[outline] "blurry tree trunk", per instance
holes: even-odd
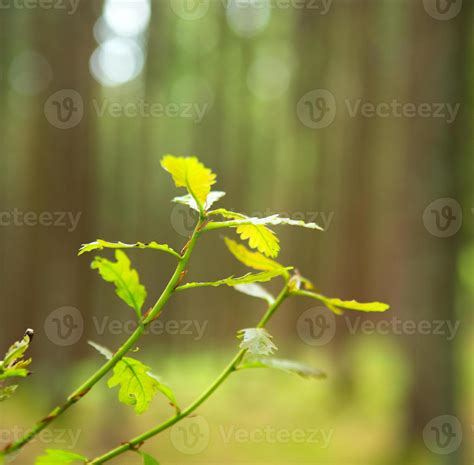
[[[93,174],[94,169],[92,97],[93,89],[88,63],[95,46],[92,29],[101,5],[94,2],[81,2],[75,15],[68,15],[60,10],[38,10],[32,17],[31,39],[36,50],[48,60],[53,72],[52,81],[47,91],[39,96],[35,105],[33,122],[29,132],[31,141],[27,199],[28,209],[37,212],[67,212],[79,219],[76,227],[38,226],[29,230],[27,241],[19,253],[23,253],[27,264],[22,282],[23,290],[18,306],[27,309],[28,324],[39,330],[39,347],[43,354],[49,354],[49,364],[56,369],[67,348],[57,351],[50,350],[53,343],[48,337],[53,328],[42,330],[48,314],[61,306],[74,306],[81,312],[87,325],[90,308],[90,272],[87,260],[77,259],[76,254],[81,243],[91,239],[88,235],[94,220],[94,201],[95,195]],[[50,95],[62,89],[73,89],[80,94],[84,107],[84,115],[78,124],[68,129],[60,129],[46,119],[43,105]],[[77,358],[86,346],[81,342],[70,351]]]

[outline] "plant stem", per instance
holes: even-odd
[[[236,368],[248,350],[242,349],[235,355],[227,366],[208,388],[191,404],[179,413],[152,429],[123,444],[96,458],[88,462],[88,465],[100,465],[130,450],[136,450],[142,446],[144,442],[169,428],[189,415],[208,399]],[[286,284],[276,299],[268,308],[266,312],[258,324],[256,328],[263,328],[283,302],[289,296],[288,287]]]
[[[18,451],[35,437],[45,428],[88,393],[92,388],[98,382],[130,351],[143,334],[147,325],[159,316],[164,306],[174,292],[182,279],[184,273],[197,240],[201,232],[204,221],[202,218],[197,224],[173,274],[164,290],[155,304],[148,313],[144,315],[136,329],[127,340],[110,359],[96,371],[93,375],[71,394],[68,397],[64,403],[56,407],[44,418],[38,422],[21,438],[5,447],[3,454],[7,455]]]

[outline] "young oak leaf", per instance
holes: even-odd
[[[235,258],[242,263],[247,266],[254,269],[263,271],[276,270],[274,269],[284,268],[284,266],[258,252],[251,251],[244,246],[229,238],[225,237],[225,243],[228,249]]]
[[[266,357],[253,357],[243,361],[241,365],[238,366],[238,369],[260,368],[270,368],[279,370],[288,373],[292,373],[307,379],[322,379],[326,377],[326,374],[320,370],[299,362],[290,360],[281,359]]]
[[[166,395],[171,402],[176,406],[176,402],[174,395],[170,396],[170,389],[160,383],[155,376],[150,375],[150,368],[139,361],[130,357],[125,357],[113,367],[113,376],[109,379],[107,384],[111,388],[116,386],[120,386],[119,393],[119,399],[122,403],[132,406],[137,414],[142,414],[148,409],[151,402],[157,393],[161,392]]]
[[[253,297],[260,298],[266,301],[271,305],[275,302],[274,296],[270,293],[262,286],[257,283],[248,283],[244,284],[239,284],[234,286],[234,289],[242,293]]]
[[[128,360],[132,360],[140,365],[140,370],[142,373],[145,372],[144,378],[150,385],[150,381],[146,379],[146,375],[152,379],[153,388],[159,391],[167,397],[171,404],[176,410],[178,414],[180,411],[175,395],[171,388],[162,382],[156,375],[151,372],[149,368],[139,362],[131,358]],[[88,341],[88,344],[94,348],[109,361],[112,358],[113,354],[109,349],[92,341]],[[133,378],[134,372],[130,369],[134,366],[129,364],[127,366],[131,372],[127,373]],[[128,406],[131,405],[126,402]],[[139,380],[135,380],[138,382]]]
[[[31,363],[31,359],[25,359],[24,356],[31,342],[33,335],[33,330],[29,329],[25,333],[24,337],[20,340],[11,345],[3,360],[0,361],[0,401],[4,401],[14,394],[18,387],[17,385],[11,385],[5,386],[5,381],[14,378],[23,378],[31,374],[27,368]]]
[[[116,287],[116,293],[124,302],[135,310],[137,316],[141,316],[141,310],[147,295],[146,289],[139,281],[139,277],[137,271],[130,267],[130,261],[125,253],[117,249],[115,255],[117,261],[113,262],[101,257],[95,257],[91,265],[91,269],[97,269],[102,278],[106,281],[114,283]]]
[[[121,242],[111,242],[99,239],[95,241],[90,243],[82,244],[78,254],[79,255],[96,250],[101,250],[105,248],[116,249],[128,249],[132,248],[147,249],[151,249],[163,251],[180,258],[180,255],[174,250],[166,244],[159,244],[153,241],[148,243],[138,242],[133,244],[129,244]]]
[[[35,465],[70,465],[74,463],[79,462],[86,463],[88,459],[82,455],[67,451],[56,449],[47,449],[45,455],[38,457],[35,462]]]
[[[365,312],[386,312],[390,307],[389,305],[381,302],[373,302],[363,303],[353,300],[348,301],[337,298],[330,298],[315,292],[309,291],[301,291],[295,290],[294,294],[312,298],[322,302],[325,306],[336,314],[339,315],[343,314],[344,310],[360,311]]]
[[[250,354],[257,355],[264,355],[264,356],[273,354],[277,347],[272,341],[272,337],[265,328],[248,328],[239,331],[237,336],[243,340],[240,344],[240,348],[247,350]]]
[[[211,190],[211,186],[216,183],[216,176],[211,170],[207,168],[195,157],[178,157],[171,155],[165,155],[161,161],[162,167],[171,174],[176,187],[185,187],[196,202],[199,208],[199,211],[203,210],[207,198]]]
[[[214,214],[218,214],[224,217],[235,221],[216,223],[210,223],[205,229],[215,229],[219,227],[234,227],[242,240],[247,240],[251,248],[256,249],[268,257],[277,257],[280,250],[279,240],[275,233],[265,226],[270,218],[251,218],[239,213],[232,212],[224,209],[214,210]]]
[[[172,199],[173,202],[188,206],[188,207],[199,212],[199,207],[192,195],[188,194],[187,195],[176,197]],[[206,200],[203,206],[205,211],[209,210],[210,207],[224,196],[225,196],[225,192],[221,191],[211,191],[208,195]]]
[[[249,273],[243,276],[236,278],[232,276],[221,280],[209,282],[193,282],[182,285],[176,288],[177,291],[200,287],[217,287],[222,285],[226,285],[232,287],[239,285],[260,282],[267,282],[276,277],[284,274],[293,268],[287,267],[285,268],[281,268],[274,270],[257,273]]]

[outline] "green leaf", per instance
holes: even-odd
[[[71,452],[62,450],[54,449],[46,449],[46,455],[41,456],[36,459],[35,465],[70,465],[76,462],[80,462],[87,463],[87,458],[81,455]]]
[[[144,460],[143,465],[159,465],[159,462],[156,460],[151,456],[150,455],[143,452],[140,452],[140,454],[143,458]]]
[[[115,249],[129,249],[133,248],[144,249],[152,249],[166,252],[180,259],[180,255],[166,244],[159,244],[153,241],[148,243],[138,242],[133,244],[129,244],[121,242],[109,242],[101,239],[97,239],[96,241],[82,245],[78,253],[80,255],[95,250],[103,250],[104,248]]]
[[[180,204],[185,205],[199,212],[199,207],[193,197],[189,193],[188,195],[173,198],[172,201]],[[219,191],[211,191],[208,195],[206,200],[203,206],[205,211],[206,211],[216,202],[222,198],[225,194],[225,192]]]
[[[178,187],[185,187],[196,202],[199,208],[199,212],[203,210],[207,198],[211,190],[211,186],[216,183],[216,176],[211,170],[207,168],[195,157],[178,157],[171,155],[165,155],[161,161],[162,167],[171,174],[177,188]]]
[[[296,290],[291,292],[293,294],[313,298],[325,304],[330,310],[339,315],[343,314],[344,310],[360,311],[365,312],[386,312],[390,307],[388,304],[377,302],[361,303],[354,300],[347,301],[336,298],[330,298],[315,292],[303,290]]]
[[[260,298],[268,302],[270,305],[274,303],[275,299],[265,288],[260,285],[256,283],[248,283],[246,284],[239,284],[234,286],[234,290],[235,289],[240,292],[253,297]]]
[[[4,360],[0,361],[0,401],[4,401],[13,395],[16,391],[18,387],[17,385],[5,385],[6,380],[13,378],[23,378],[31,374],[27,368],[31,363],[31,359],[25,359],[24,357],[33,337],[33,330],[29,329],[25,333],[24,337],[20,340],[11,345],[4,358]]]
[[[284,266],[258,252],[251,251],[244,246],[229,238],[225,237],[225,243],[228,249],[236,259],[245,265],[256,270],[267,271],[285,267]]]
[[[104,280],[115,284],[116,288],[116,294],[126,303],[136,311],[138,318],[141,314],[141,310],[147,295],[145,287],[140,284],[138,274],[136,270],[130,267],[130,261],[126,254],[120,250],[116,250],[115,255],[117,261],[113,262],[101,257],[96,257],[92,263],[90,268],[97,269]]]
[[[117,363],[113,369],[113,376],[108,380],[108,385],[111,389],[116,386],[120,386],[119,393],[119,398],[120,402],[134,407],[136,413],[140,414],[146,411],[157,392],[161,392],[168,398],[175,408],[177,408],[175,397],[170,388],[159,381],[157,377],[152,374],[150,368],[139,361],[129,357],[125,357]]]
[[[203,287],[217,287],[222,285],[226,285],[232,287],[243,284],[246,284],[258,282],[265,282],[269,281],[275,277],[285,274],[287,271],[292,269],[292,267],[288,267],[259,273],[249,273],[243,276],[236,278],[232,276],[221,280],[209,282],[195,282],[182,285],[176,288],[178,291],[192,288]]]
[[[317,379],[321,379],[326,377],[326,374],[320,370],[299,362],[288,360],[265,357],[257,357],[251,359],[245,360],[238,367],[238,369],[261,368],[270,368],[279,370],[288,373],[292,373],[308,379],[310,378]]]
[[[241,349],[245,349],[250,353],[254,355],[271,355],[277,348],[272,341],[272,337],[265,328],[248,328],[239,331],[238,337],[242,339],[240,346]]]

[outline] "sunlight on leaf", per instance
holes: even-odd
[[[189,194],[177,197],[172,199],[173,202],[188,206],[188,207],[199,212],[199,207],[193,197]],[[207,197],[204,206],[204,210],[207,211],[213,204],[219,200],[224,196],[225,196],[225,192],[219,191],[211,191]]]
[[[171,174],[177,188],[178,187],[185,187],[196,202],[199,207],[199,210],[203,209],[207,198],[211,190],[211,186],[216,183],[216,176],[211,170],[207,168],[195,157],[178,157],[171,155],[165,155],[161,161],[162,167]]]
[[[133,244],[129,244],[121,242],[110,242],[98,239],[96,241],[82,245],[78,253],[80,255],[95,250],[101,250],[105,248],[116,249],[129,249],[133,248],[144,249],[151,249],[163,251],[173,255],[179,258],[181,256],[166,244],[159,244],[153,241],[148,243],[138,242]]]
[[[244,294],[265,300],[270,304],[274,303],[275,299],[264,287],[256,283],[248,283],[246,284],[239,284],[234,286],[234,289]]]
[[[265,328],[249,328],[238,331],[238,337],[242,339],[240,346],[241,349],[245,349],[250,353],[254,355],[271,355],[277,349],[276,345],[272,341],[272,337]]]
[[[70,465],[77,462],[87,463],[87,458],[81,455],[68,451],[61,450],[55,449],[46,449],[46,455],[41,456],[36,459],[35,465]]]
[[[113,262],[101,257],[96,257],[91,264],[91,269],[97,269],[102,277],[105,281],[114,283],[116,287],[116,294],[126,303],[136,311],[138,318],[141,314],[141,310],[147,295],[145,287],[140,284],[138,274],[136,270],[130,267],[130,261],[126,254],[120,250],[116,250],[115,255],[117,261]]]
[[[225,237],[224,239],[227,247],[234,257],[239,261],[245,265],[254,269],[258,270],[267,271],[276,269],[283,268],[283,265],[273,260],[268,258],[262,254],[258,252],[251,251],[244,246],[229,238]]]
[[[245,360],[238,367],[238,369],[263,368],[270,368],[279,370],[288,373],[292,373],[308,379],[312,378],[315,379],[322,379],[326,377],[326,374],[320,370],[299,362],[288,360],[265,357],[257,357],[251,359]]]

